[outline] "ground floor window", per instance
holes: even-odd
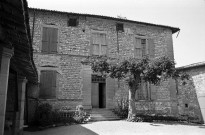
[[[56,71],[54,70],[42,70],[40,76],[40,90],[39,97],[42,98],[47,99],[51,99],[56,98]]]

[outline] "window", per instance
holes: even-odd
[[[43,31],[42,42],[42,52],[45,53],[57,53],[58,36],[58,30],[57,28],[49,27],[43,27]]]
[[[155,56],[155,46],[154,41],[153,39],[149,39],[142,37],[135,37],[134,40],[134,57],[141,59],[143,57],[148,56],[150,58],[154,58]]]
[[[158,90],[157,86],[154,85],[149,83],[142,80],[140,85],[138,89],[136,90],[135,99],[139,101],[142,100],[156,100],[157,98],[157,88]]]
[[[147,45],[147,40],[146,39],[136,38],[135,39],[135,57],[137,58],[141,58],[147,55],[147,48],[148,50]]]
[[[151,87],[149,83],[145,83],[143,80],[137,91],[136,92],[136,99],[139,100],[150,100],[151,98],[151,94],[150,93]]]
[[[78,19],[76,18],[69,18],[68,22],[68,26],[76,27],[78,24]]]
[[[56,71],[52,70],[43,70],[41,71],[40,80],[40,90],[39,97],[42,98],[47,99],[51,99],[56,98]]]
[[[92,33],[92,45],[91,49],[92,55],[106,55],[107,53],[107,49],[106,34],[104,33]]]
[[[116,26],[116,30],[119,31],[124,32],[124,25],[121,23],[117,23]]]

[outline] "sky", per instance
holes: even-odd
[[[195,63],[201,62],[205,62],[205,0],[27,0],[29,7],[46,9],[78,13],[83,13],[99,15],[115,17],[120,16],[125,17],[130,20],[132,20],[151,23],[165,25],[180,28],[179,36],[178,33],[173,34],[174,58],[175,56],[176,67],[179,67]]]

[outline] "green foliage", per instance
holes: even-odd
[[[76,109],[74,117],[75,122],[79,124],[84,123],[85,123],[89,120],[87,120],[88,118],[87,114],[84,110],[83,106],[82,105],[78,105],[77,107],[76,105]]]
[[[76,122],[74,118],[75,112],[70,111],[58,110],[53,110],[51,105],[48,103],[41,103],[37,108],[35,114],[35,125],[37,125],[43,127],[59,124],[73,123],[77,123]]]
[[[155,121],[162,122],[167,121],[165,122],[172,121],[180,121],[180,119],[176,117],[172,116],[160,115],[138,115],[132,120],[130,121],[133,122],[154,122]]]
[[[135,83],[140,83],[136,81],[139,80],[143,79],[147,82],[149,82],[153,84],[158,84],[162,79],[171,78],[181,78],[182,80],[187,79],[189,79],[189,75],[185,73],[181,73],[176,70],[175,66],[175,62],[168,57],[166,56],[160,57],[153,59],[149,59],[148,57],[144,57],[143,59],[132,58],[126,59],[118,59],[110,58],[105,56],[101,56],[99,57],[89,57],[89,58],[85,60],[90,64],[93,71],[97,73],[102,73],[100,74],[104,77],[108,77],[120,79],[126,79],[129,85],[133,85]]]
[[[128,114],[129,103],[128,99],[122,99],[117,102],[117,106],[113,111],[116,115],[123,119],[127,118]]]
[[[36,124],[38,125],[45,126],[52,125],[53,123],[51,118],[52,116],[52,106],[50,104],[46,103],[43,103],[39,105],[36,110],[35,115]]]

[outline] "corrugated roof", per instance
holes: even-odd
[[[187,69],[199,67],[205,66],[205,61],[203,62],[194,63],[192,64],[180,67],[176,68],[179,70]]]
[[[62,11],[52,10],[45,9],[35,8],[30,8],[28,9],[41,11],[48,12],[52,12],[65,14],[69,14],[83,16],[94,17],[98,18],[107,19],[119,21],[128,22],[140,24],[153,26],[165,28],[171,29],[171,30],[173,34],[179,31],[180,29],[178,28],[164,25],[149,23],[137,21],[125,19],[113,17],[100,15],[88,14],[77,13],[69,12]]]

